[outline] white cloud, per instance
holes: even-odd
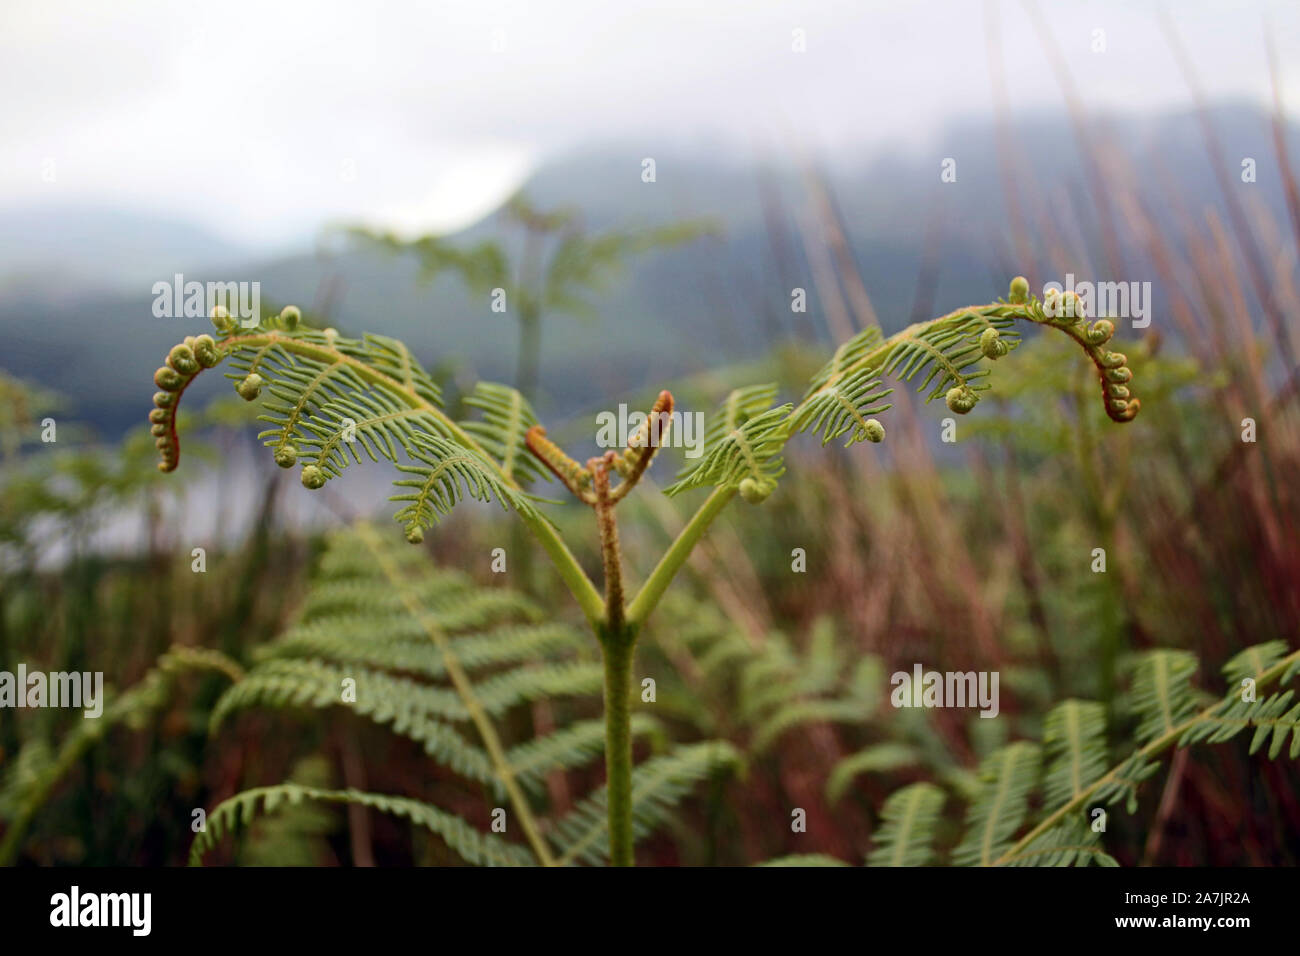
[[[530,4],[476,0],[436,3],[276,3],[260,0],[178,4],[125,0],[114,3],[6,0],[0,18],[0,202],[43,200],[107,202],[196,220],[230,237],[271,243],[302,235],[323,221],[352,217],[382,219],[406,231],[455,227],[512,191],[529,168],[554,151],[598,140],[624,141],[645,154],[703,140],[720,148],[791,143],[848,154],[882,144],[917,150],[952,118],[989,112],[991,97],[984,41],[985,5],[968,0],[856,3],[749,0],[625,4],[594,0]],[[1155,4],[1098,3],[1040,5],[1089,111],[1186,107],[1189,94],[1158,29]],[[1179,27],[1211,95],[1267,98],[1261,13],[1268,12],[1284,64],[1300,36],[1300,19],[1293,4],[1176,4]],[[1019,2],[998,3],[1008,90],[1014,110],[1060,109],[1060,91]],[[1300,105],[1300,70],[1284,78],[1287,102]],[[806,30],[807,53],[791,51],[793,29]],[[1095,28],[1106,30],[1106,53],[1089,49]]]

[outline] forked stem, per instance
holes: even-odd
[[[631,866],[634,862],[633,850],[631,777],[632,767],[630,707],[631,703],[632,666],[635,650],[636,631],[625,621],[622,563],[614,504],[610,491],[609,471],[614,465],[614,453],[610,452],[602,459],[591,459],[587,466],[593,478],[594,506],[599,533],[605,582],[605,619],[596,633],[602,648],[605,668],[606,785],[610,859],[613,866]]]

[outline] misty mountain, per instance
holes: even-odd
[[[241,248],[183,224],[155,221],[144,215],[64,207],[0,211],[0,325],[5,334],[0,367],[68,392],[78,413],[110,436],[145,418],[153,371],[176,340],[209,329],[205,318],[157,318],[151,309],[153,284],[179,273],[198,281],[259,281],[264,303],[296,303],[323,315],[346,335],[372,331],[403,338],[428,366],[445,365],[466,378],[511,379],[515,360],[515,322],[449,275],[425,284],[413,263],[323,235],[316,248],[256,262]],[[600,318],[594,322],[560,314],[546,318],[543,334],[543,408],[571,410],[639,385],[648,393],[669,377],[758,356],[774,341],[795,336],[830,343],[826,303],[819,301],[801,230],[819,233],[805,170],[759,157],[680,153],[655,156],[656,181],[642,182],[643,150],[610,145],[558,158],[538,171],[525,188],[537,207],[574,206],[591,228],[628,227],[699,218],[713,222],[721,233],[676,249],[645,254],[593,300]],[[1078,211],[1069,224],[1092,251],[1105,221],[1091,201],[1075,136],[1067,120],[1047,118],[1018,123],[1010,139],[986,124],[955,124],[933,144],[866,159],[823,155],[817,162],[867,290],[887,332],[930,312],[999,296],[1015,270],[1045,282],[1046,250],[1027,265],[1012,260],[1003,189],[1002,154],[1011,155],[1019,188],[1042,198],[1037,214],[1060,219],[1071,202]],[[1151,119],[1112,119],[1091,127],[1108,147],[1102,152],[1106,187],[1131,186],[1151,215],[1168,225],[1222,203],[1195,115],[1182,113]],[[1285,207],[1267,114],[1225,106],[1212,115],[1227,167],[1248,209],[1273,208],[1281,224]],[[497,213],[453,238],[467,243],[497,236],[518,244]],[[221,376],[203,376],[187,403],[230,387]],[[791,288],[807,288],[808,314],[791,313]],[[1256,183],[1242,183],[1238,174],[1243,157],[1256,161]],[[955,159],[956,182],[941,182],[941,162]],[[1080,261],[1076,272],[1084,277],[1103,264]],[[1097,278],[1154,281],[1152,273]],[[1287,141],[1300,153],[1300,136],[1290,127]]]

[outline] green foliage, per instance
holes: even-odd
[[[246,677],[222,696],[211,714],[215,734],[239,711],[341,708],[416,743],[434,763],[510,802],[512,820],[537,813],[532,804],[545,798],[548,775],[582,769],[603,755],[603,723],[577,715],[602,685],[602,667],[584,658],[585,640],[570,626],[546,621],[536,604],[513,592],[476,586],[465,574],[432,567],[421,555],[383,539],[365,526],[335,535],[324,552],[298,619],[273,642],[260,650]],[[208,831],[194,844],[193,861],[199,861],[234,824],[303,800],[358,804],[406,818],[434,833],[470,864],[514,865],[542,862],[538,850],[489,833],[453,809],[407,798],[288,784],[241,793],[212,811]],[[726,743],[701,743],[654,756],[633,771],[633,833],[640,840],[664,825],[697,782],[736,764],[737,755]],[[609,857],[604,789],[591,794],[548,827],[545,838],[559,862],[600,863]],[[547,701],[558,714],[574,715],[550,732],[511,744],[497,736],[520,705]],[[642,714],[633,716],[634,737],[658,738],[658,723]]]
[[[527,851],[492,834],[479,831],[458,817],[426,803],[403,797],[365,793],[355,790],[326,790],[294,784],[284,784],[277,786],[256,788],[239,793],[218,805],[208,816],[206,829],[196,837],[191,850],[191,865],[201,865],[204,856],[227,832],[250,824],[258,814],[270,814],[288,807],[295,807],[308,800],[329,803],[358,805],[409,820],[442,838],[446,844],[467,862],[474,865],[511,866],[529,865],[534,861]]]
[[[965,824],[966,834],[954,853],[954,862],[960,865],[990,865],[1005,848],[1027,814],[1029,794],[1036,784],[1039,770],[1039,752],[1037,747],[1024,742],[1017,742],[999,750],[985,759],[979,770],[980,788],[976,797],[968,807]]]
[[[1105,710],[1102,704],[1091,701],[1066,700],[1051,710],[1045,719],[1043,740],[1049,761],[1043,792],[1048,805],[1057,806],[1079,797],[1104,774],[1106,767]]]
[[[102,740],[113,727],[122,726],[138,731],[147,719],[171,702],[177,679],[188,672],[219,672],[237,682],[243,674],[236,664],[218,652],[193,648],[175,647],[160,657],[155,666],[140,682],[119,695],[106,694],[109,701],[98,719],[84,719],[54,748],[40,738],[27,742],[0,782],[0,816],[7,824],[3,840],[0,844],[0,866],[13,864],[32,819],[49,798],[53,790],[88,750]]]
[[[1136,810],[1136,788],[1159,769],[1159,755],[1171,746],[1226,742],[1247,730],[1253,730],[1249,753],[1262,752],[1268,742],[1267,759],[1278,759],[1290,738],[1289,758],[1300,757],[1300,706],[1293,706],[1294,690],[1277,691],[1255,698],[1239,686],[1206,707],[1191,682],[1197,659],[1184,651],[1154,650],[1140,655],[1134,662],[1129,708],[1136,721],[1131,754],[1107,770],[1104,708],[1096,702],[1069,700],[1052,709],[1044,723],[1045,773],[1035,744],[1019,740],[996,750],[981,763],[978,787],[967,808],[964,833],[951,855],[957,865],[1117,865],[1102,847],[1103,834],[1092,828],[1089,810],[1126,798],[1130,814]],[[886,802],[871,864],[921,865],[935,860],[942,792],[928,784],[916,784],[898,791]],[[1283,644],[1274,642],[1245,649],[1223,667],[1230,683],[1250,678],[1253,688],[1288,683],[1300,674],[1300,651],[1287,653]],[[1042,792],[1043,812],[1029,829],[1031,795]]]
[[[845,867],[849,865],[845,862],[834,857],[822,854],[798,854],[767,860],[754,865],[762,867],[790,867],[794,868],[813,867]]]
[[[939,788],[929,783],[917,783],[901,789],[889,797],[881,811],[881,826],[876,836],[876,845],[868,860],[870,866],[922,866],[933,862],[932,836],[944,802],[944,792]]]
[[[859,724],[880,708],[885,678],[882,661],[874,655],[863,655],[852,661],[839,641],[831,618],[816,621],[802,650],[781,632],[771,632],[756,641],[721,615],[714,606],[683,594],[672,598],[666,616],[679,623],[659,634],[659,642],[668,647],[670,661],[690,660],[690,669],[699,674],[699,684],[687,687],[667,685],[661,694],[661,705],[672,714],[689,720],[705,733],[716,730],[715,710],[723,712],[734,733],[733,742],[743,745],[747,759],[755,759],[774,748],[785,738],[820,723]]]
[[[739,765],[741,759],[734,747],[724,741],[712,741],[680,747],[670,754],[653,758],[635,768],[632,775],[632,814],[634,839],[640,841],[667,823],[675,806],[689,794],[694,784]],[[606,788],[602,788],[555,823],[556,844],[563,847],[562,862],[578,861],[594,864],[609,862],[610,850],[607,838],[609,830]]]
[[[883,441],[885,429],[872,416],[892,407],[883,401],[892,391],[881,386],[882,376],[919,382],[918,391],[927,392],[927,402],[943,396],[950,411],[961,415],[971,411],[989,386],[987,362],[1001,358],[1020,345],[1014,325],[1017,319],[1060,329],[1076,341],[1093,361],[1099,373],[1105,410],[1114,421],[1131,421],[1141,406],[1128,387],[1132,376],[1125,355],[1105,349],[1114,325],[1104,320],[1089,325],[1080,310],[1048,308],[1033,297],[1014,296],[1009,300],[957,310],[941,317],[913,325],[886,339],[878,328],[865,329],[843,344],[813,377],[800,403],[765,409],[760,400],[774,401],[775,391],[768,385],[732,393],[715,419],[705,455],[665,490],[669,495],[700,486],[734,487],[752,504],[769,496],[784,468],[779,457],[788,439],[802,431],[818,433],[824,445],[850,431],[848,445],[864,440]],[[716,422],[717,417],[735,423],[722,432]]]
[[[175,424],[180,395],[199,372],[229,360],[239,396],[251,401],[263,396],[271,429],[261,433],[282,468],[302,463],[302,484],[317,490],[362,456],[390,461],[401,471],[398,518],[412,543],[466,496],[514,509],[539,539],[588,619],[605,655],[608,794],[576,809],[577,819],[606,809],[611,863],[631,863],[633,839],[661,821],[633,792],[627,707],[635,642],[641,627],[709,525],[736,491],[751,504],[766,500],[784,471],[783,450],[794,433],[814,430],[826,443],[849,432],[849,442],[884,439],[883,426],[866,415],[884,411],[880,375],[915,381],[957,413],[969,412],[986,386],[983,360],[997,360],[1016,346],[1015,319],[1054,326],[1074,338],[1099,368],[1105,409],[1115,421],[1129,421],[1140,407],[1129,391],[1125,356],[1102,348],[1114,330],[1110,322],[1087,323],[1055,299],[1046,310],[1017,277],[1010,300],[963,309],[885,337],[870,328],[841,346],[812,381],[801,403],[772,406],[776,389],[761,385],[732,392],[708,429],[705,455],[666,490],[669,495],[704,485],[715,489],[629,603],[626,598],[615,506],[645,473],[656,445],[611,451],[581,467],[548,439],[525,400],[535,379],[522,361],[537,351],[521,343],[520,392],[501,385],[480,385],[466,403],[484,414],[477,422],[457,423],[442,409],[439,388],[402,343],[378,335],[355,340],[301,326],[299,312],[290,306],[255,329],[240,329],[220,310],[212,316],[219,337],[193,336],[173,348],[154,378],[159,389],[150,418],[165,472],[175,468],[180,456]],[[417,590],[432,585],[399,580],[400,561],[376,555],[396,596],[438,647],[454,691],[426,685],[423,678],[392,674],[350,658],[345,669],[327,660],[266,660],[215,714],[251,704],[327,706],[338,682],[369,698],[356,711],[418,741],[432,758],[481,783],[493,775],[513,804],[538,862],[551,863],[550,853],[490,721],[518,703],[594,690],[603,675],[592,667],[550,665],[496,676],[475,687],[441,623],[420,605]],[[970,836],[957,855],[986,863],[1015,830],[1025,809],[1031,749],[1024,745],[985,768],[995,788],[970,807]],[[604,599],[524,489],[543,464],[596,513],[605,581]],[[857,718],[862,701],[825,695],[839,669],[831,669],[828,685],[793,680],[785,698],[748,687],[753,719],[763,713],[750,746],[759,753],[794,726]],[[590,284],[602,266],[626,253],[628,241],[612,238],[590,242],[572,232],[563,238],[546,283],[548,304],[563,303],[569,283]],[[681,793],[677,778],[690,780],[735,761],[736,751],[717,747],[660,763],[662,776],[637,777],[652,792],[662,780],[669,802]],[[426,248],[437,266],[464,265],[478,277],[499,277],[499,261],[484,250],[463,262],[434,243]],[[513,209],[533,235],[566,230],[568,216],[541,214],[520,202]],[[600,830],[588,823],[559,824],[581,847],[565,856],[591,860]],[[521,329],[536,336],[535,276],[521,287]],[[447,726],[466,718],[476,726],[483,750]],[[673,397],[662,390],[647,421],[671,414]],[[769,678],[786,663],[767,656],[751,668]],[[326,635],[316,650],[338,647],[338,635]],[[835,642],[814,636],[810,654]],[[381,600],[363,588],[352,598]]]
[[[505,245],[490,239],[462,248],[434,234],[407,241],[394,235],[355,230],[353,237],[395,253],[414,255],[426,280],[448,272],[458,275],[471,290],[482,294],[500,287],[523,314],[531,316],[548,309],[589,319],[595,315],[589,297],[607,286],[631,258],[647,252],[688,243],[709,234],[713,228],[706,222],[686,222],[657,227],[588,233],[575,212],[569,209],[539,210],[522,194],[515,195],[504,207],[505,219],[533,239],[517,268],[512,268]],[[542,250],[540,240],[549,240],[549,248]]]
[[[785,471],[780,452],[784,444],[780,428],[794,406],[786,404],[755,415],[717,440],[702,457],[698,464],[692,467],[677,481],[665,489],[665,493],[671,496],[692,488],[703,486],[743,486],[754,489],[747,499],[753,501],[761,500],[776,486],[776,481]]]

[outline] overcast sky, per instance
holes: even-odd
[[[1061,94],[1032,21],[1020,0],[777,2],[770,0],[468,2],[198,2],[2,0],[0,27],[0,202],[95,202],[191,221],[245,244],[276,244],[302,236],[326,220],[364,217],[410,230],[459,228],[486,212],[549,155],[605,141],[625,143],[638,157],[691,144],[741,152],[799,143],[848,157],[880,146],[919,150],[947,120],[991,113],[992,99],[986,41],[989,22],[997,21],[1010,103],[1015,114],[1061,109]],[[1039,2],[1038,8],[1090,112],[1187,108],[1191,98],[1160,27],[1158,2]],[[1168,5],[1210,97],[1271,101],[1263,27],[1271,24],[1289,115],[1300,109],[1300,3],[1215,3],[1181,0]]]

